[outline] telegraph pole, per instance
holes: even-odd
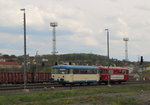
[[[23,15],[24,19],[23,17],[24,21],[24,90],[26,88],[27,82],[27,61],[26,48],[26,17],[25,8],[19,10],[23,11]]]

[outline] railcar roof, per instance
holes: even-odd
[[[109,67],[109,69],[116,70],[120,70],[118,69],[125,70],[129,70],[127,68],[121,67]],[[99,67],[97,68],[104,69],[108,69],[108,67],[97,66]]]
[[[79,65],[81,66],[77,65],[56,65],[58,66],[54,66],[51,68],[60,69],[98,69],[98,67],[94,66],[83,66]]]

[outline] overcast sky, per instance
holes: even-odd
[[[57,22],[58,26],[56,29],[56,34],[57,48],[58,54],[75,53],[90,53],[102,55],[107,55],[107,48],[106,33],[105,29],[108,28],[110,32],[110,57],[122,60],[125,58],[125,43],[123,40],[124,36],[129,38],[128,45],[128,50],[129,60],[133,61],[137,61],[139,56],[143,56],[145,61],[150,61],[150,34],[150,0],[0,0],[0,53],[4,54],[15,55],[24,55],[23,44],[24,39],[23,34],[23,12],[19,10],[24,7],[26,10],[27,32],[27,54],[35,55],[37,50],[39,55],[46,54],[51,54],[52,50],[52,27],[50,27],[50,22]]]

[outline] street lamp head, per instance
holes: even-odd
[[[123,38],[123,41],[129,41],[129,38]]]
[[[21,9],[20,10],[20,11],[24,11],[25,13],[25,8]]]
[[[50,25],[51,27],[55,27],[58,26],[57,22],[51,22]]]
[[[105,31],[109,31],[109,29],[105,29]]]

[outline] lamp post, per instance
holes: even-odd
[[[19,10],[23,11],[24,27],[24,88],[26,88],[27,82],[27,62],[26,49],[26,19],[25,8]]]
[[[36,71],[37,73],[37,68],[38,58],[37,60],[38,55],[38,51],[36,51],[35,61],[36,63]]]
[[[108,86],[110,86],[110,79],[109,66],[109,29],[105,29],[105,30],[107,34],[107,56],[108,68]]]

